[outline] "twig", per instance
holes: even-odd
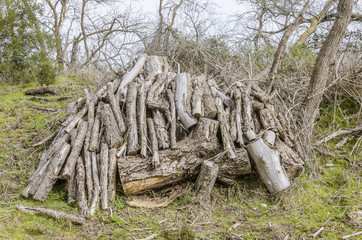
[[[357,236],[362,234],[362,231],[348,235],[342,237],[342,239],[347,239],[352,237]]]
[[[324,229],[324,227],[321,227],[318,231],[313,234],[313,238],[316,238],[318,234],[319,235]]]
[[[59,111],[59,109],[51,108],[43,107],[32,105],[28,105],[29,108],[32,108],[37,110],[46,111],[55,112]]]
[[[138,240],[150,240],[155,238],[159,235],[158,234],[155,234],[151,235],[145,238],[141,239],[135,239]]]
[[[314,144],[318,146],[324,142],[326,142],[340,135],[353,133],[356,132],[362,131],[362,126],[359,126],[353,129],[341,130],[340,130],[331,134],[323,139]]]

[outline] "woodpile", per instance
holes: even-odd
[[[204,75],[192,76],[188,73],[177,73],[173,72],[165,57],[141,55],[131,70],[122,77],[109,82],[90,93],[85,89],[85,97],[67,105],[67,115],[49,148],[43,153],[36,171],[31,177],[28,185],[21,194],[26,197],[32,196],[36,200],[44,201],[57,181],[64,178],[67,182],[68,202],[78,202],[81,214],[85,216],[92,215],[97,208],[106,209],[115,198],[117,182],[121,183],[125,195],[131,195],[162,187],[198,177],[196,187],[201,199],[208,199],[215,180],[230,185],[237,176],[251,173],[253,166],[270,193],[277,193],[289,187],[291,178],[303,170],[304,163],[297,153],[298,146],[290,137],[283,120],[274,110],[269,97],[256,85],[237,82],[224,92],[219,89],[215,81]]]

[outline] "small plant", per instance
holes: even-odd
[[[195,239],[195,234],[188,226],[184,225],[178,231],[166,230],[163,232],[162,237],[163,237],[168,240],[191,240]]]

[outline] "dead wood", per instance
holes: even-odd
[[[108,200],[109,202],[113,202],[115,200],[116,192],[116,182],[117,164],[117,160],[116,156],[117,150],[116,148],[112,148],[109,152],[109,160],[108,179]]]
[[[86,194],[85,189],[85,171],[82,157],[79,157],[77,161],[76,171],[77,197],[78,205],[80,210],[80,214],[86,217],[90,216],[89,215],[89,210],[87,204]]]
[[[170,126],[170,134],[169,132],[170,138],[170,143],[171,149],[175,149],[177,148],[176,135],[176,112],[175,101],[173,92],[169,89],[167,89],[167,94],[170,104],[170,114],[171,119]]]
[[[93,184],[93,197],[91,201],[91,206],[90,204],[89,213],[90,215],[94,215],[95,210],[97,210],[99,203],[99,197],[100,191],[99,178],[98,169],[97,158],[97,154],[94,152],[91,153],[92,164],[92,168]]]
[[[44,107],[32,105],[27,105],[27,107],[42,111],[56,112],[60,110],[59,109],[53,108]]]
[[[214,162],[210,161],[203,161],[201,165],[201,169],[195,184],[195,190],[197,193],[199,199],[199,203],[208,205],[210,201],[210,196],[211,192],[216,180],[219,169],[219,168]]]
[[[101,199],[101,204],[102,210],[108,209],[108,173],[109,157],[109,153],[108,146],[106,143],[102,142],[101,146],[100,157],[100,179]]]
[[[102,115],[102,122],[104,126],[104,132],[105,140],[109,147],[112,148],[116,148],[120,147],[123,141],[123,140],[119,132],[118,125],[116,119],[112,110],[109,104],[103,104],[101,101]]]
[[[44,95],[46,94],[57,95],[59,94],[58,90],[52,87],[43,85],[45,86],[43,86],[31,89],[29,89],[25,91],[25,95]]]
[[[130,155],[136,155],[138,151],[139,147],[138,142],[137,118],[137,112],[136,114],[137,104],[137,83],[132,81],[129,85],[127,94],[126,105],[126,115],[128,123],[128,127],[127,146],[127,154]]]
[[[138,127],[139,135],[139,139],[140,153],[143,157],[147,157],[148,156],[147,151],[148,146],[147,141],[147,131],[146,110],[146,102],[145,104],[146,98],[145,85],[146,84],[142,83],[138,90],[137,103],[138,123],[139,129]]]

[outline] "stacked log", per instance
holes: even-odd
[[[86,97],[68,105],[68,114],[50,147],[44,152],[37,169],[31,178],[28,186],[23,191],[21,195],[44,201],[58,179],[67,179],[68,202],[77,201],[82,215],[93,215],[97,208],[107,209],[110,202],[115,199],[117,181],[121,182],[125,195],[136,194],[149,190],[159,188],[188,179],[194,179],[199,175],[201,166],[205,161],[211,166],[217,166],[217,171],[212,171],[213,176],[206,176],[209,171],[203,171],[199,179],[216,179],[225,184],[232,184],[238,176],[251,173],[253,166],[270,192],[276,193],[290,187],[290,178],[303,170],[304,163],[295,150],[297,146],[288,135],[274,110],[269,97],[256,85],[235,83],[226,94],[217,85],[214,80],[204,75],[192,76],[188,73],[174,73],[164,57],[142,55],[131,70],[121,78],[110,81],[90,93],[86,91]],[[207,195],[211,192],[212,185],[205,187]]]

